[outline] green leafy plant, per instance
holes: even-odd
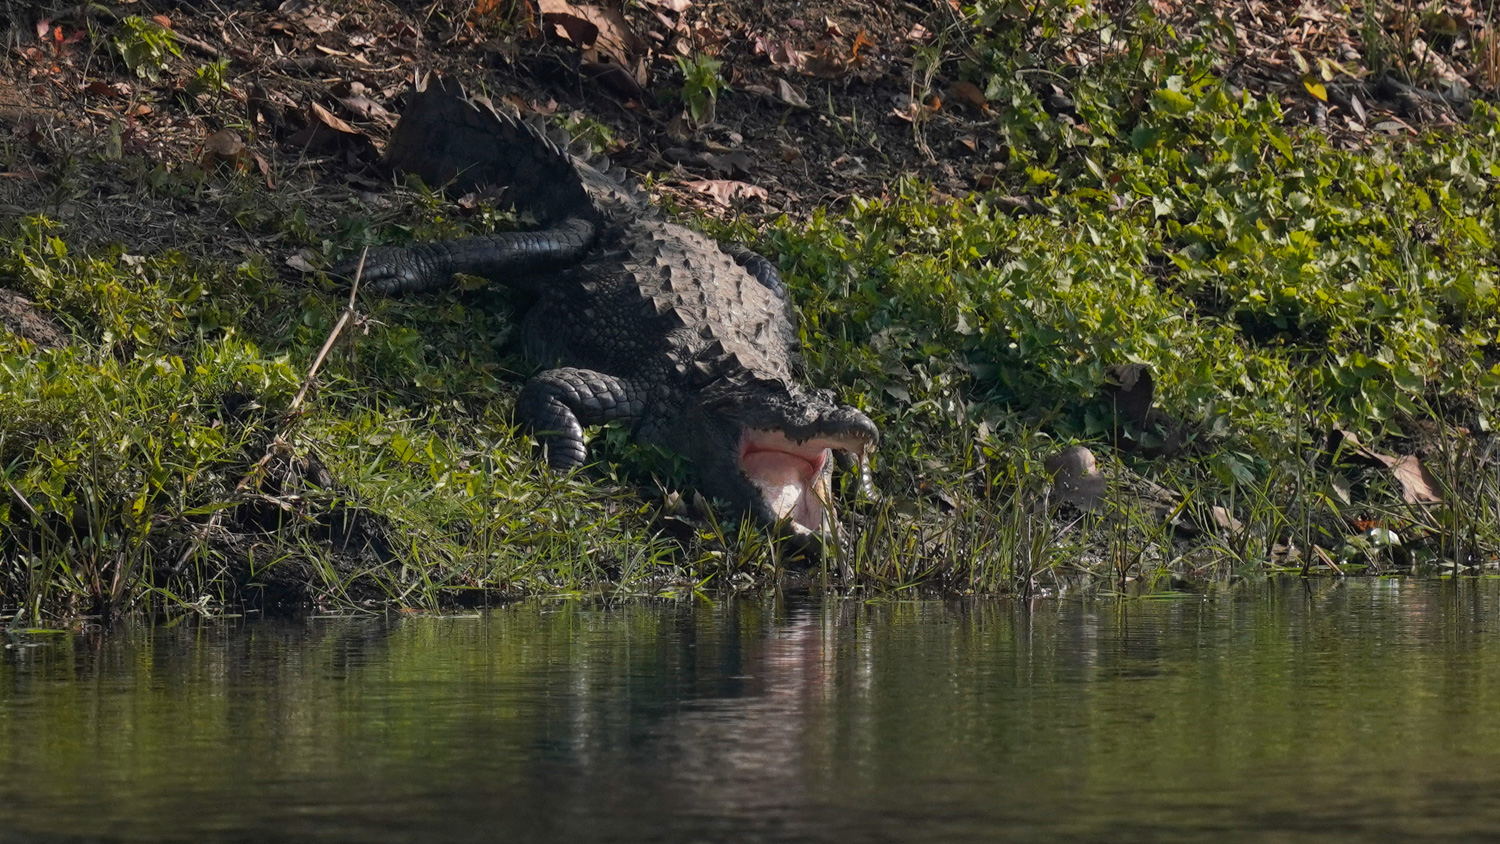
[[[126,66],[139,77],[154,81],[165,71],[171,58],[181,58],[182,54],[174,33],[154,21],[138,16],[130,16],[122,19],[114,40],[114,44]]]
[[[677,56],[676,60],[683,77],[681,98],[688,111],[689,118],[696,124],[712,120],[719,93],[728,87],[721,75],[722,62],[705,54],[697,54],[691,57]]]
[[[221,58],[203,65],[194,70],[193,76],[189,79],[186,86],[189,93],[194,95],[217,94],[227,91],[228,87],[229,58]]]
[[[594,153],[608,154],[617,150],[619,143],[613,129],[608,124],[580,112],[572,112],[563,120],[563,127],[574,144],[580,145]]]

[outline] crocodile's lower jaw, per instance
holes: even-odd
[[[740,449],[740,469],[759,492],[768,508],[778,520],[783,520],[797,532],[823,533],[830,527],[828,473],[831,449],[845,447],[844,443],[818,438],[799,443],[776,431],[748,429],[743,436]]]

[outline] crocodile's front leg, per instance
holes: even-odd
[[[518,399],[516,413],[519,420],[531,427],[546,450],[549,465],[558,470],[568,470],[583,466],[588,453],[583,438],[583,426],[618,420],[639,418],[644,411],[646,391],[635,382],[590,370],[567,367],[543,371],[527,383]]]
[[[586,219],[569,219],[551,228],[524,232],[510,232],[404,247],[377,247],[369,250],[361,276],[361,285],[382,294],[396,294],[434,290],[447,285],[454,273],[464,273],[483,277],[522,289],[533,290],[537,275],[570,266],[580,261],[592,247],[596,238],[596,227]],[[355,258],[334,267],[333,274],[352,279],[359,268],[359,258]]]

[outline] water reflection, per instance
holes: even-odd
[[[1500,696],[1490,694],[1500,671],[1499,590],[1493,582],[1364,581],[1270,586],[1215,595],[1091,604],[877,603],[762,600],[711,604],[647,603],[607,609],[571,604],[528,604],[474,617],[314,620],[131,630],[117,636],[9,640],[0,660],[0,841],[95,837],[150,840],[303,839],[364,841],[623,840],[1218,840],[1361,840],[1399,835],[1458,840],[1500,828]]]

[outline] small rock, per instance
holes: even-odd
[[[1239,520],[1223,506],[1216,505],[1211,507],[1209,515],[1213,523],[1218,529],[1227,533],[1232,536],[1238,536],[1244,529],[1243,523]]]
[[[1090,450],[1081,446],[1075,446],[1063,450],[1047,459],[1044,464],[1046,471],[1053,476],[1058,498],[1083,510],[1091,512],[1097,511],[1102,504],[1107,484],[1106,478],[1098,468],[1096,458]]]

